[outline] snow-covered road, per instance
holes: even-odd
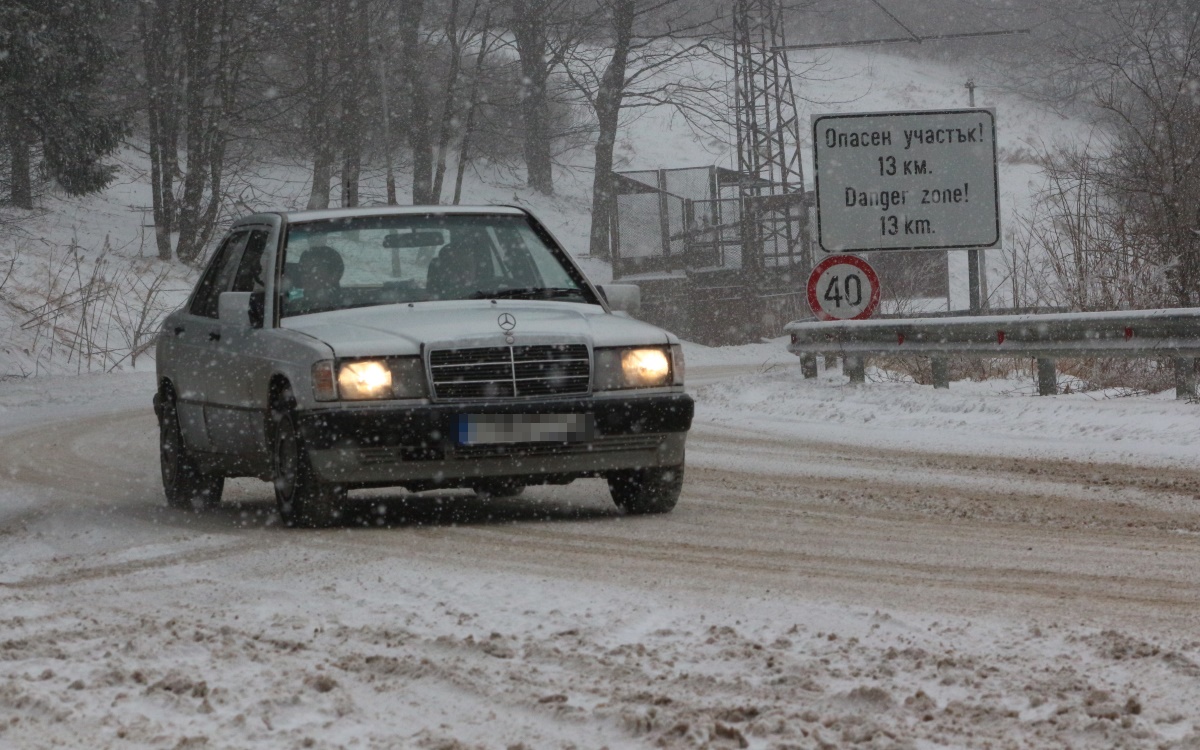
[[[148,373],[95,379],[71,393],[54,383],[0,383],[0,747],[373,747],[456,748],[1159,747],[1200,746],[1200,474],[1185,459],[1194,432],[1108,451],[1104,405],[899,389],[849,390],[834,380],[800,381],[786,359],[767,367],[752,354],[740,363],[700,351],[689,374],[699,402],[681,505],[665,518],[622,518],[599,480],[529,490],[521,499],[481,502],[468,493],[373,492],[360,498],[364,525],[315,532],[280,529],[264,482],[233,482],[222,509],[197,516],[168,510],[161,503]],[[1012,412],[1059,411],[1043,418],[1096,443],[1031,452],[1030,443],[1052,445],[1055,433],[995,437]],[[1194,406],[1147,398],[1117,410],[1138,436],[1136,413],[1161,425],[1194,419]],[[830,414],[872,417],[839,429]],[[926,426],[919,420],[940,409],[955,415]]]

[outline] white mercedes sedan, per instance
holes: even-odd
[[[406,207],[253,214],[236,222],[216,251],[185,305],[166,319],[157,342],[155,410],[160,424],[161,468],[166,500],[173,507],[196,509],[219,504],[225,477],[252,476],[273,482],[280,516],[289,526],[327,526],[345,516],[348,489],[401,485],[412,492],[462,487],[493,497],[519,494],[527,485],[570,482],[579,477],[604,476],[615,504],[633,515],[672,511],[680,494],[693,401],[683,390],[684,361],[677,337],[613,310],[636,306],[637,288],[595,286],[534,216],[514,207]]]

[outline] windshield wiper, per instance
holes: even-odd
[[[530,287],[523,288],[513,288],[494,291],[478,291],[469,296],[472,298],[479,299],[553,299],[583,295],[583,290],[576,288]]]

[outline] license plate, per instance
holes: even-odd
[[[590,439],[593,432],[593,414],[471,414],[460,416],[458,422],[458,442],[462,445],[505,444],[540,442],[570,442]]]

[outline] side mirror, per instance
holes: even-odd
[[[633,315],[640,311],[641,302],[640,289],[636,284],[605,284],[598,287],[600,292],[614,312],[623,312]]]
[[[219,295],[218,302],[218,318],[221,323],[225,324],[249,327],[253,325],[252,300],[256,293],[248,292],[224,292]],[[262,318],[262,304],[260,301],[258,318],[260,326]],[[262,293],[258,293],[259,299],[264,300]]]

